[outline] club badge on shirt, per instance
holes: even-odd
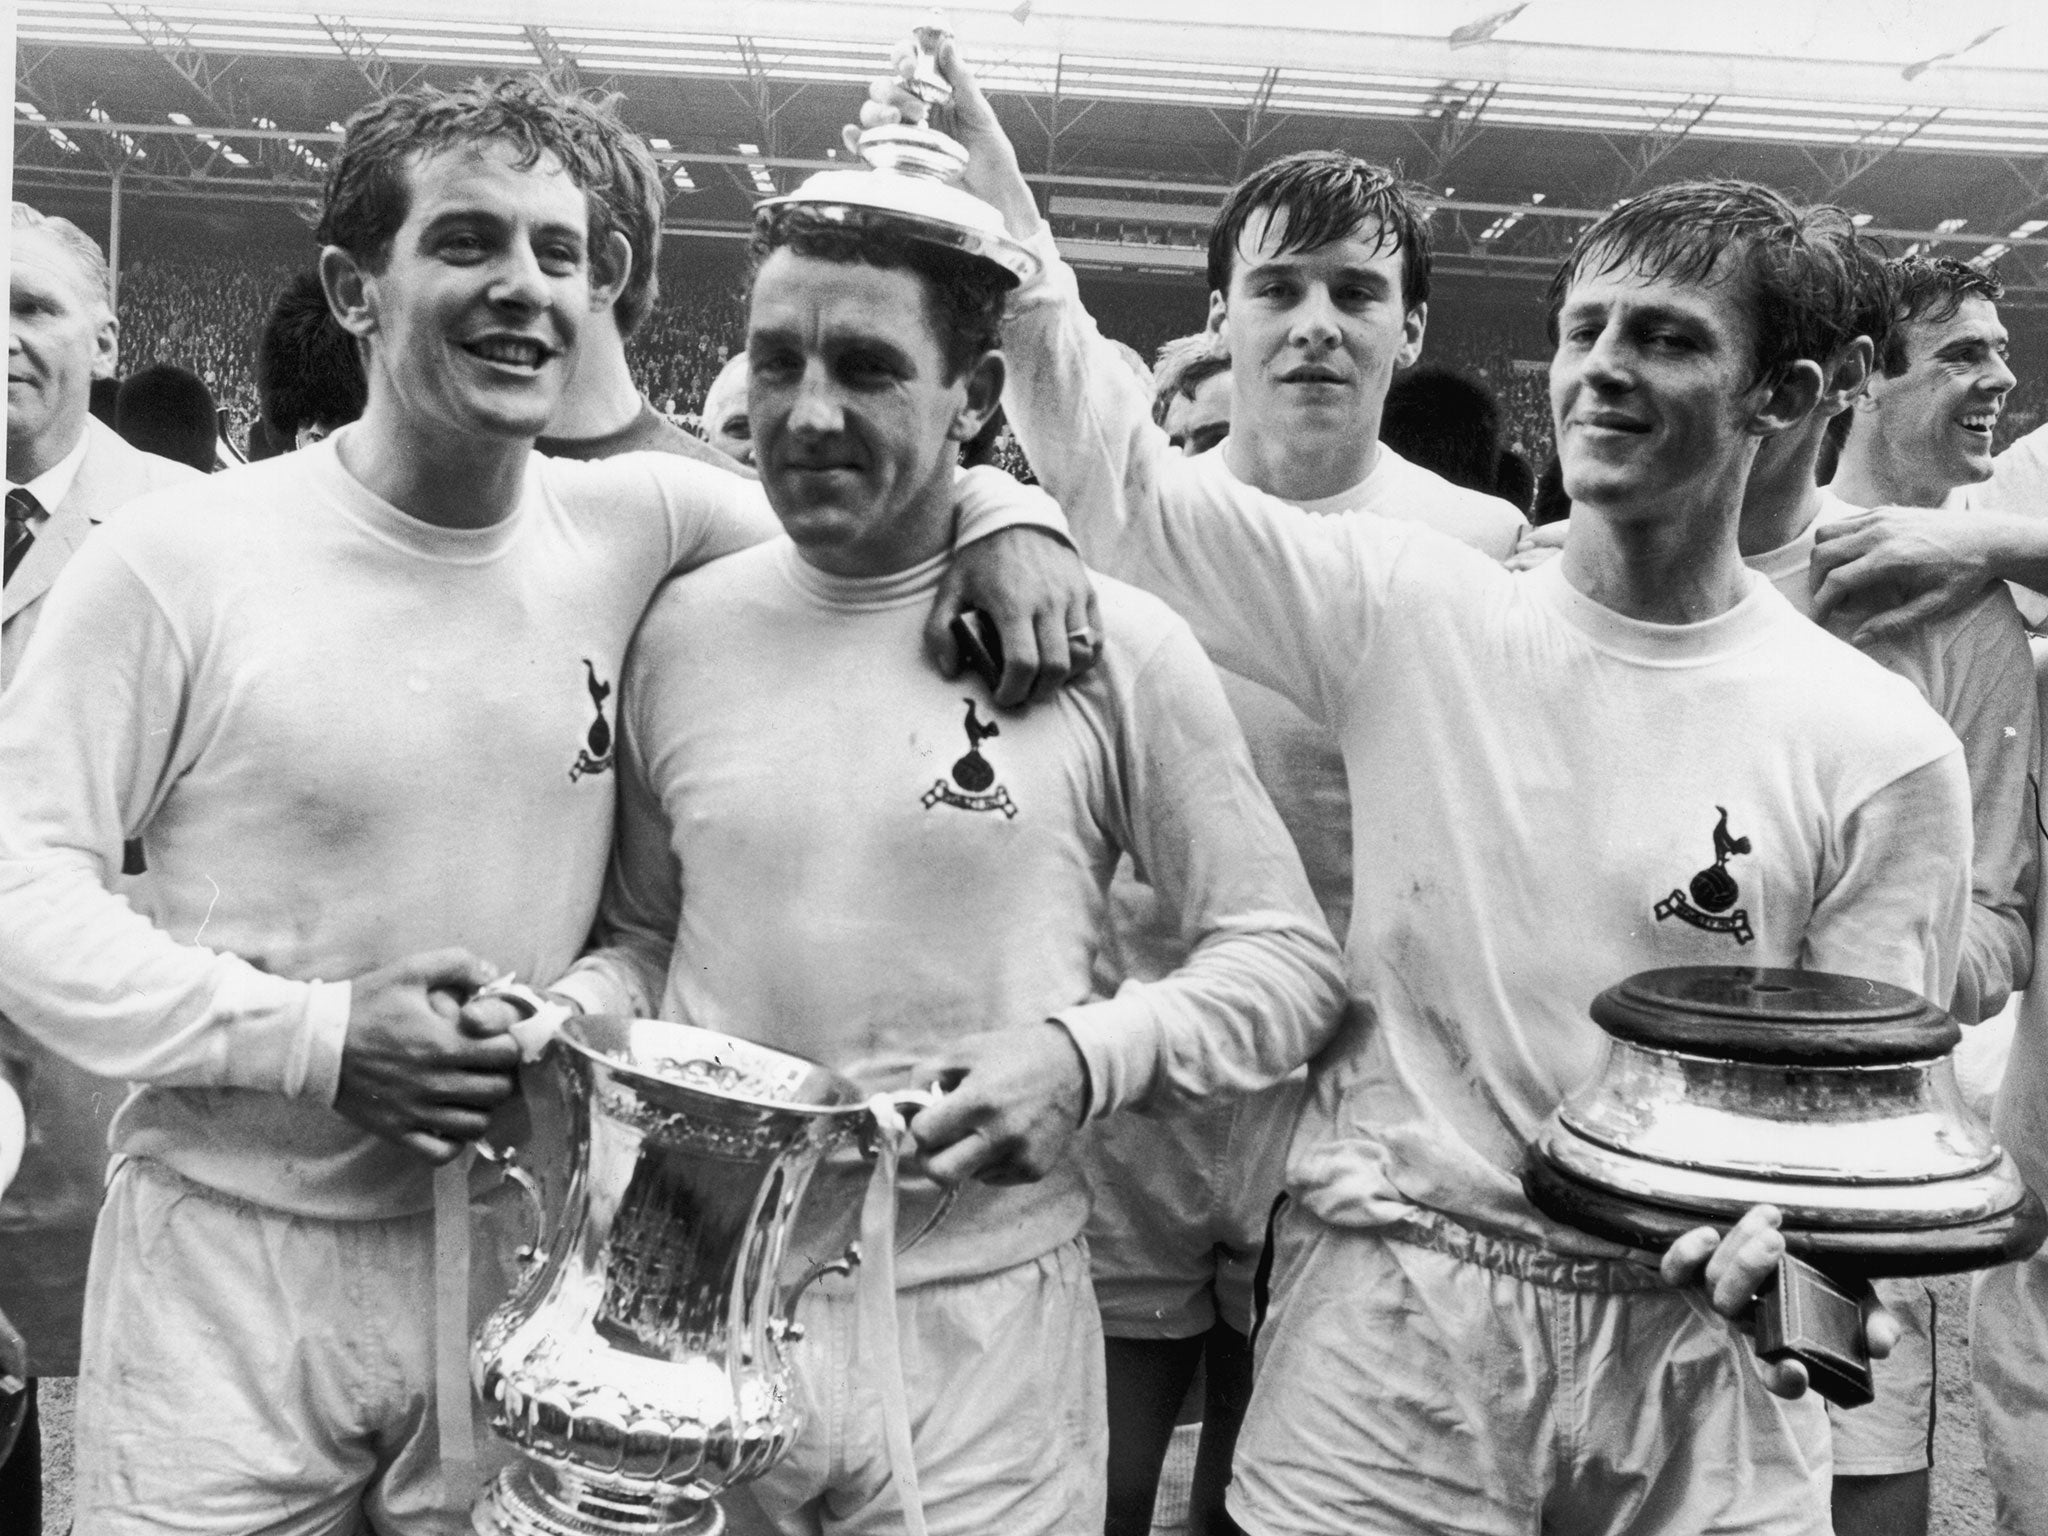
[[[968,697],[964,727],[969,744],[967,753],[953,764],[950,772],[951,782],[939,778],[921,799],[927,811],[940,803],[971,811],[999,811],[1007,818],[1014,818],[1018,811],[1006,787],[996,782],[996,771],[980,751],[983,740],[1000,735],[1000,725],[992,720],[985,724],[979,720],[977,701]]]
[[[1739,945],[1751,942],[1754,936],[1746,909],[1734,906],[1740,894],[1739,885],[1727,868],[1730,857],[1750,854],[1751,846],[1749,838],[1730,836],[1726,807],[1716,807],[1720,817],[1713,831],[1714,863],[1694,873],[1689,885],[1690,896],[1676,889],[1654,906],[1655,916],[1660,922],[1673,916],[1705,931],[1731,935]]]
[[[572,784],[587,775],[595,775],[610,771],[614,765],[614,731],[604,708],[613,690],[612,685],[599,679],[589,658],[583,658],[582,663],[586,671],[588,689],[595,717],[586,734],[585,743],[568,773]]]

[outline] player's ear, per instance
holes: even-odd
[[[1227,317],[1227,301],[1222,291],[1211,290],[1208,313],[1205,328],[1208,334],[1219,339],[1227,345],[1227,335],[1225,328]]]
[[[1836,358],[1828,376],[1821,404],[1831,415],[1837,414],[1864,393],[1874,371],[1874,346],[1870,337],[1858,336],[1851,341]]]
[[[1763,390],[1761,402],[1751,416],[1750,431],[1757,436],[1768,436],[1791,429],[1806,420],[1818,405],[1826,380],[1821,366],[1815,361],[1800,359],[1787,364]]]
[[[1001,352],[993,350],[986,353],[968,369],[965,380],[966,398],[949,427],[948,438],[963,443],[970,442],[978,435],[999,406],[1006,377],[1006,360]]]
[[[1427,319],[1427,301],[1406,309],[1403,319],[1403,340],[1396,357],[1395,368],[1404,369],[1413,366],[1421,356]]]
[[[373,278],[349,251],[336,245],[322,247],[318,263],[318,271],[330,311],[342,327],[361,341],[374,332]]]
[[[622,294],[630,279],[633,269],[631,244],[623,233],[613,229],[592,253],[591,272],[591,313],[603,313],[612,308]]]

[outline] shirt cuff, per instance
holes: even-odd
[[[626,995],[626,989],[602,968],[593,964],[580,962],[543,990],[549,995],[569,1001],[587,1014],[605,1014],[632,1017],[641,1012],[642,1004],[638,998]]]
[[[352,988],[349,982],[332,983],[309,981],[305,1013],[306,1047],[304,1057],[304,1074],[295,1094],[331,1106],[337,1097],[342,1059],[352,998]]]
[[[1089,1102],[1085,1119],[1099,1119],[1144,1097],[1157,1073],[1156,1015],[1149,1006],[1134,999],[1114,997],[1066,1009],[1051,1017],[1068,1032],[1081,1056],[1088,1078]]]

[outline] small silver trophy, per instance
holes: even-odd
[[[1010,236],[999,211],[959,185],[969,162],[968,150],[955,139],[927,125],[904,123],[864,129],[857,145],[868,170],[832,170],[815,173],[794,192],[759,203],[756,218],[773,217],[775,210],[802,205],[848,226],[882,226],[992,261],[1020,284],[1036,275],[1041,264],[1031,250]],[[950,104],[954,92],[937,67],[936,50],[947,29],[936,12],[933,22],[913,32],[913,71],[908,88],[932,108]]]

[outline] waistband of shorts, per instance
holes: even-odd
[[[263,1204],[201,1182],[153,1156],[116,1153],[110,1164],[107,1177],[109,1188],[120,1173],[132,1167],[137,1177],[152,1179],[179,1191],[241,1215],[276,1222],[298,1222],[360,1228],[372,1223],[412,1223],[431,1228],[433,1216],[431,1211],[390,1216],[332,1217],[302,1213]]]
[[[1628,1259],[1597,1259],[1561,1255],[1523,1239],[1471,1229],[1438,1212],[1418,1211],[1395,1220],[1380,1230],[1391,1240],[1435,1251],[1516,1279],[1563,1291],[1612,1294],[1670,1290],[1658,1270]]]

